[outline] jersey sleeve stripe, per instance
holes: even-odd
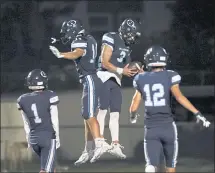
[[[71,48],[86,48],[87,47],[87,43],[75,43],[71,45]]]
[[[59,101],[59,97],[57,96],[50,98],[50,102],[51,104],[55,103]]]
[[[181,81],[181,76],[179,75],[175,75],[177,76],[173,76],[172,79],[172,83],[178,82]]]
[[[114,44],[114,42],[113,38],[111,38],[105,35],[104,37],[103,35],[102,41],[104,41],[108,42],[112,44]]]

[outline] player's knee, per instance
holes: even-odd
[[[152,165],[146,165],[145,170],[146,173],[155,173],[156,171],[156,167]]]
[[[40,173],[48,173],[44,170],[41,170]]]

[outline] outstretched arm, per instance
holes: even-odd
[[[176,84],[171,87],[171,91],[177,101],[183,106],[194,114],[198,113],[199,112],[188,99],[184,96],[180,90],[179,85],[180,84]]]
[[[194,114],[196,116],[197,120],[197,121],[201,121],[203,122],[203,126],[208,127],[209,127],[210,123],[211,122],[207,121],[205,117],[201,114],[199,110],[197,110],[189,100],[184,96],[180,90],[179,85],[180,84],[176,84],[171,87],[171,91],[174,96],[179,103]]]

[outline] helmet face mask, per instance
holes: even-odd
[[[86,32],[85,31],[83,27],[83,26],[79,20],[70,20],[68,21],[64,21],[62,25],[60,33],[61,35],[61,40],[63,44],[71,43],[76,37],[78,34]]]
[[[125,19],[122,23],[119,29],[119,32],[122,38],[125,42],[128,45],[135,44],[141,36],[140,27],[140,23],[138,23],[138,22],[128,18],[129,19]]]
[[[26,86],[31,90],[43,90],[47,88],[48,88],[48,75],[47,77],[46,73],[39,69],[34,69],[36,70],[31,71],[26,78]]]

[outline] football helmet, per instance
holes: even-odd
[[[144,60],[147,67],[165,67],[167,64],[168,58],[168,54],[165,49],[159,46],[153,46],[149,48],[146,52],[144,56]]]
[[[39,90],[48,88],[48,77],[45,72],[39,69],[35,69],[31,71],[26,78],[26,86],[31,90]]]
[[[119,31],[120,34],[123,40],[125,41],[126,45],[128,45],[135,44],[138,39],[139,37],[140,39],[141,34],[141,30],[140,25],[142,25],[138,22],[132,19],[128,18],[124,20],[120,26]]]
[[[61,40],[63,44],[66,44],[71,42],[75,39],[77,35],[85,32],[85,29],[84,29],[82,24],[80,20],[71,19],[73,20],[64,21],[62,25],[60,33],[61,35]]]

